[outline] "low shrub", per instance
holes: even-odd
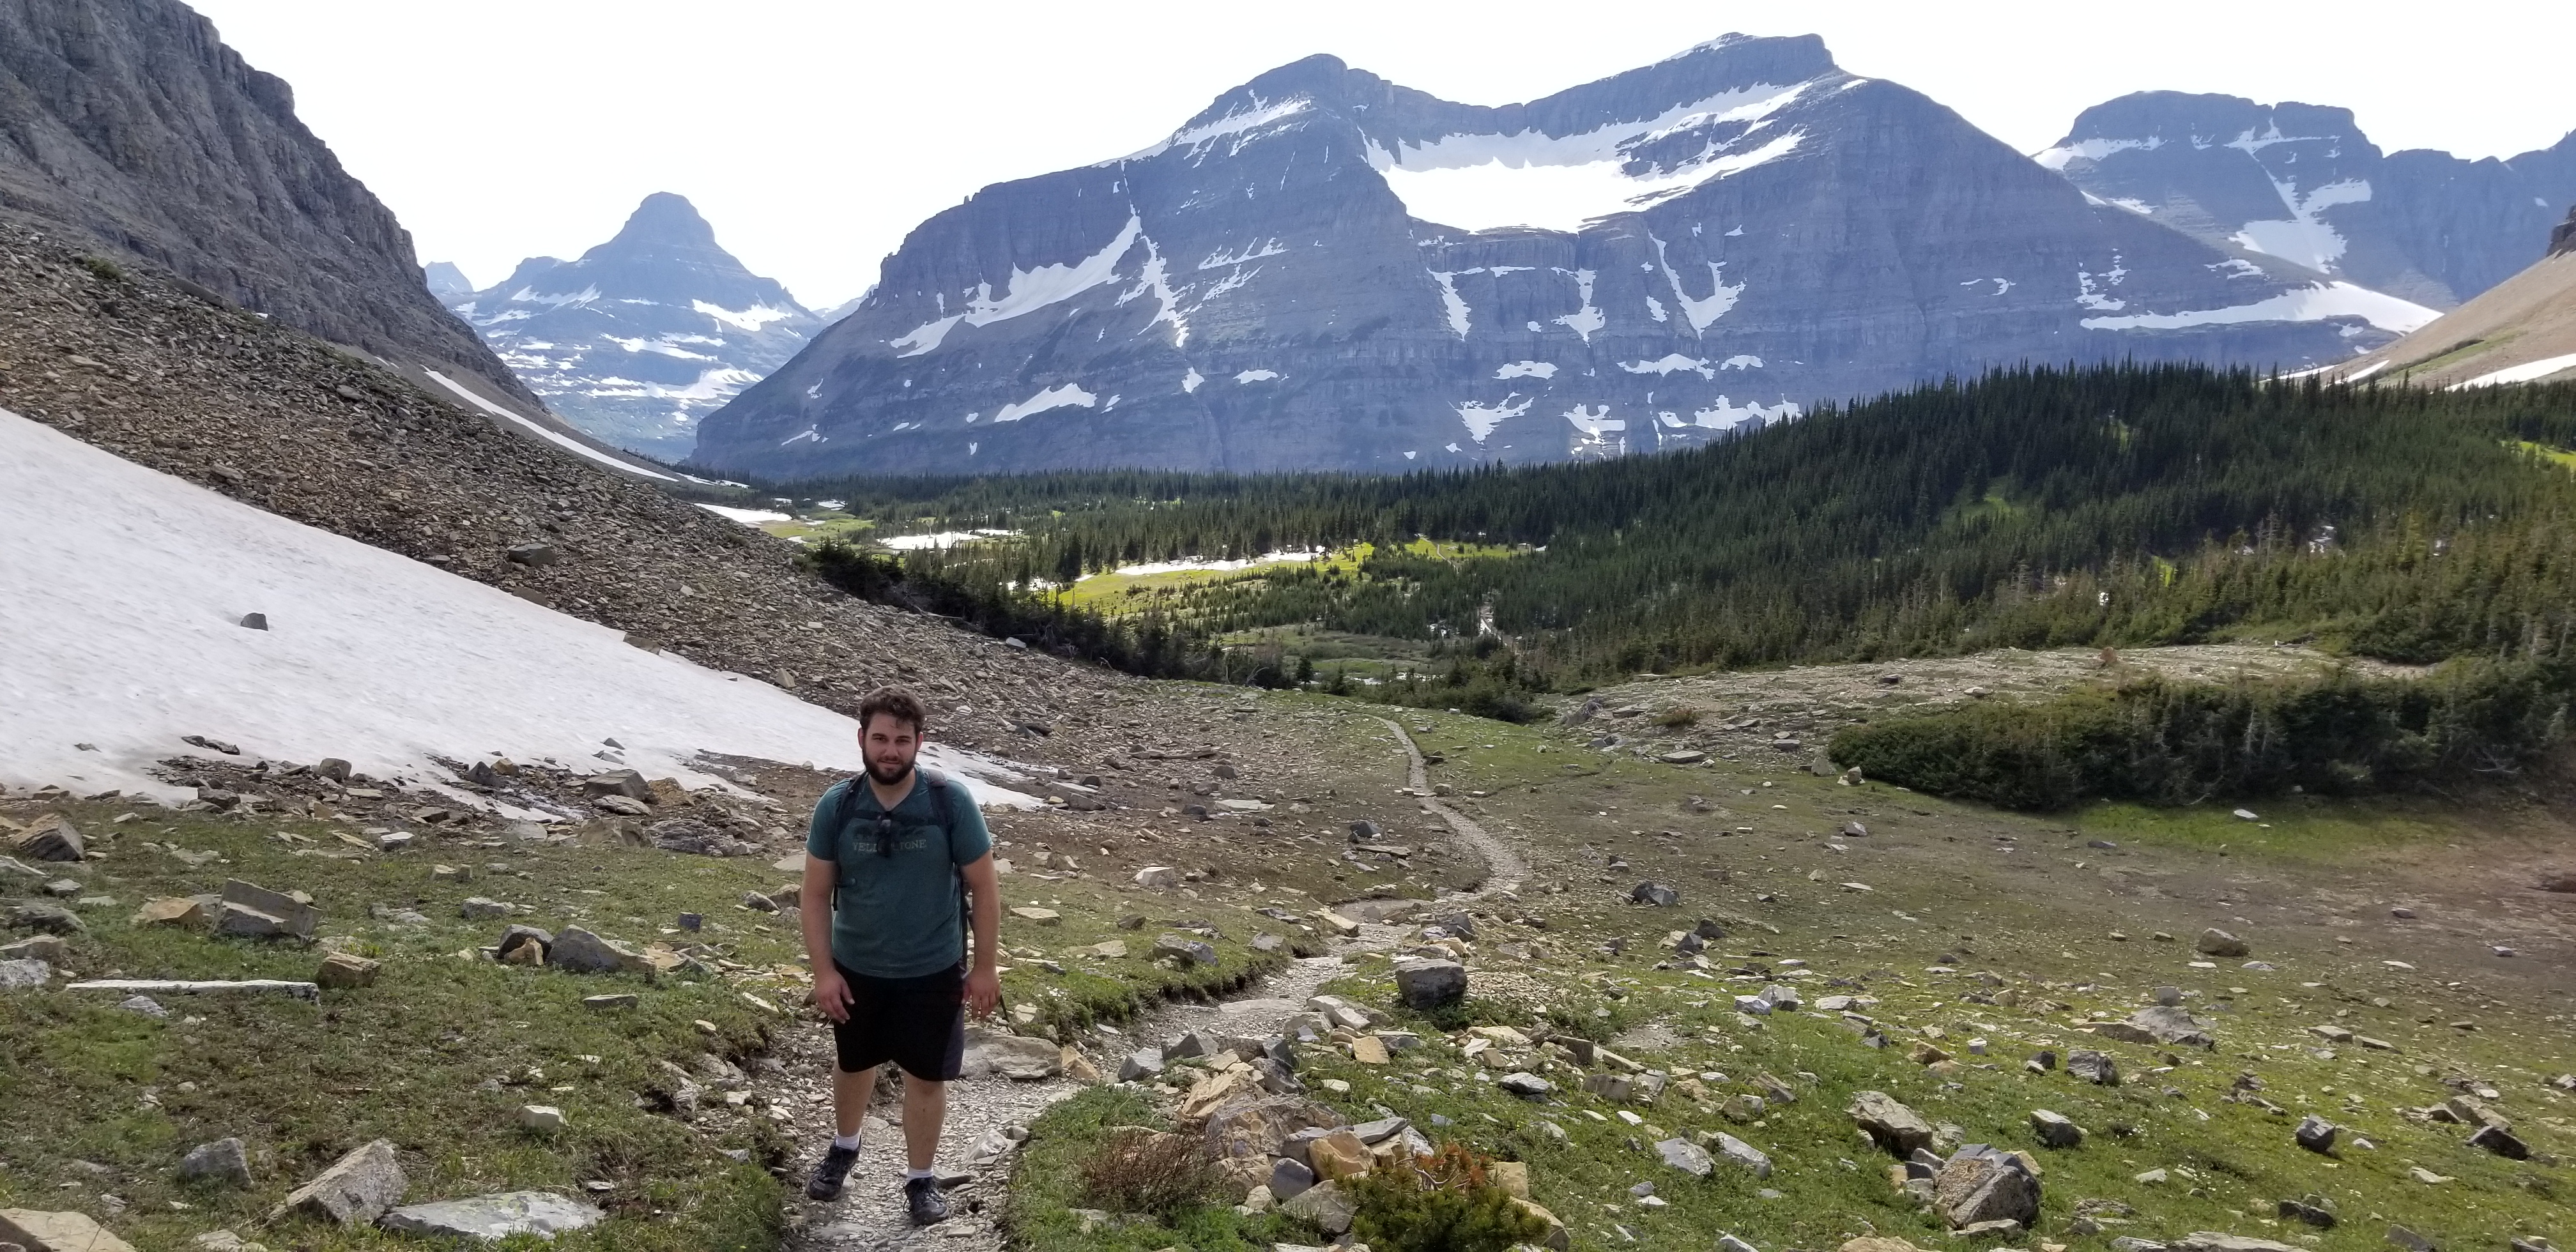
[[[1382,1252],[1505,1252],[1515,1245],[1535,1242],[1547,1234],[1547,1224],[1513,1204],[1511,1194],[1488,1178],[1485,1159],[1452,1142],[1433,1154],[1344,1180],[1355,1207],[1353,1231],[1355,1238]]]
[[[1116,1133],[1079,1166],[1081,1192],[1093,1205],[1110,1211],[1165,1214],[1210,1200],[1219,1180],[1218,1167],[1202,1143],[1192,1136],[1134,1128]]]
[[[1869,778],[2014,809],[2053,810],[2100,798],[2175,805],[2301,789],[2332,794],[2434,787],[2516,773],[2565,737],[2576,662],[2549,660],[2515,663],[2455,662],[2423,679],[2363,679],[2344,671],[2316,680],[2197,684],[2148,679],[2031,704],[1977,704],[1938,714],[1851,727],[1835,735],[1829,751],[1838,764],[1860,767]]]

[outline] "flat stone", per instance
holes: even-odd
[[[567,927],[556,935],[546,952],[546,963],[551,966],[577,972],[614,972],[622,970],[640,970],[646,968],[641,955],[580,927]]]
[[[345,952],[334,952],[324,959],[318,970],[315,981],[319,987],[330,989],[357,989],[373,985],[383,965],[380,961]]]
[[[366,1225],[381,1217],[398,1202],[408,1183],[397,1159],[396,1146],[389,1140],[377,1139],[350,1151],[312,1180],[292,1191],[279,1207],[277,1216],[293,1210],[344,1226]]]
[[[215,933],[267,937],[311,938],[320,920],[320,912],[303,893],[282,893],[237,879],[224,882],[214,919]]]
[[[559,1106],[525,1105],[518,1109],[515,1120],[520,1129],[541,1133],[549,1133],[563,1129],[567,1122]]]
[[[1535,1101],[1545,1098],[1553,1089],[1553,1084],[1526,1071],[1515,1071],[1495,1081],[1498,1088],[1523,1099]]]
[[[29,902],[11,907],[5,918],[10,929],[28,930],[57,935],[71,935],[87,928],[77,915],[57,905]]]
[[[85,1214],[71,1211],[43,1211],[23,1209],[0,1209],[0,1243],[16,1243],[31,1252],[135,1252],[132,1246],[110,1233]]]
[[[200,1182],[245,1189],[254,1185],[244,1142],[236,1137],[228,1137],[199,1145],[188,1152],[178,1166],[177,1174],[182,1182]]]
[[[132,996],[174,994],[278,994],[309,1001],[319,1001],[319,988],[316,983],[285,980],[172,980],[106,979],[70,983],[64,990],[79,992],[97,992]]]
[[[1059,925],[1062,915],[1056,910],[1031,906],[1020,906],[1009,909],[1013,915],[1037,925],[1046,926]]]
[[[1685,1139],[1669,1138],[1658,1142],[1654,1145],[1663,1163],[1667,1166],[1701,1178],[1708,1178],[1714,1173],[1715,1163],[1709,1152]]]
[[[2168,1246],[2172,1252],[2300,1252],[2294,1246],[2266,1239],[2220,1232],[2201,1231],[2191,1233],[2171,1242]]]
[[[1881,1091],[1859,1091],[1845,1112],[1884,1149],[1899,1157],[1906,1157],[1929,1146],[1935,1129],[1916,1112]]]
[[[556,1233],[587,1228],[603,1220],[606,1213],[594,1206],[548,1192],[524,1191],[405,1206],[386,1212],[380,1223],[384,1228],[404,1233],[494,1242],[521,1233],[550,1239]]]
[[[1017,1035],[988,1035],[970,1042],[965,1063],[966,1072],[992,1074],[1014,1081],[1040,1081],[1058,1076],[1063,1072],[1062,1048],[1051,1040]]]
[[[203,903],[197,899],[185,897],[165,897],[146,901],[133,916],[132,923],[135,927],[158,926],[175,926],[192,928],[206,924],[207,912]]]
[[[1749,1171],[1758,1179],[1767,1179],[1772,1171],[1772,1163],[1766,1154],[1747,1143],[1723,1132],[1719,1132],[1709,1136],[1719,1158]]]

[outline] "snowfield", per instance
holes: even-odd
[[[192,733],[239,745],[246,759],[348,759],[360,773],[437,785],[452,777],[433,757],[470,761],[492,753],[592,770],[623,765],[699,787],[718,781],[690,766],[699,753],[732,754],[847,771],[858,768],[854,722],[763,683],[628,646],[619,633],[409,559],[279,517],[129,462],[0,409],[0,609],[0,782],[16,788],[55,783],[82,795],[116,789],[179,801],[190,794],[151,779],[144,767],[166,756],[206,753],[181,741]],[[1001,786],[1023,777],[1001,761],[935,747],[928,753],[987,805],[1034,806],[1034,798]],[[237,624],[248,613],[266,614],[267,631]]]

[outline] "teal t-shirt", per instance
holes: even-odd
[[[855,973],[884,979],[926,976],[957,965],[965,948],[959,871],[991,851],[991,836],[969,792],[953,779],[937,790],[917,775],[908,794],[895,806],[892,852],[880,857],[875,829],[882,809],[871,786],[847,780],[826,791],[809,822],[807,850],[813,857],[837,863],[837,882],[830,942],[834,961]],[[851,791],[840,830],[827,829],[827,816],[844,790]],[[951,811],[945,834],[933,805],[938,791],[945,791]]]

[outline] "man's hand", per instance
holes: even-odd
[[[837,969],[826,964],[816,971],[813,988],[814,1001],[828,1019],[837,1024],[847,1021],[854,1000],[846,982]]]
[[[980,1019],[990,1017],[999,1006],[1001,994],[997,971],[992,967],[980,963],[970,972],[965,985],[966,1003],[973,1016]]]

